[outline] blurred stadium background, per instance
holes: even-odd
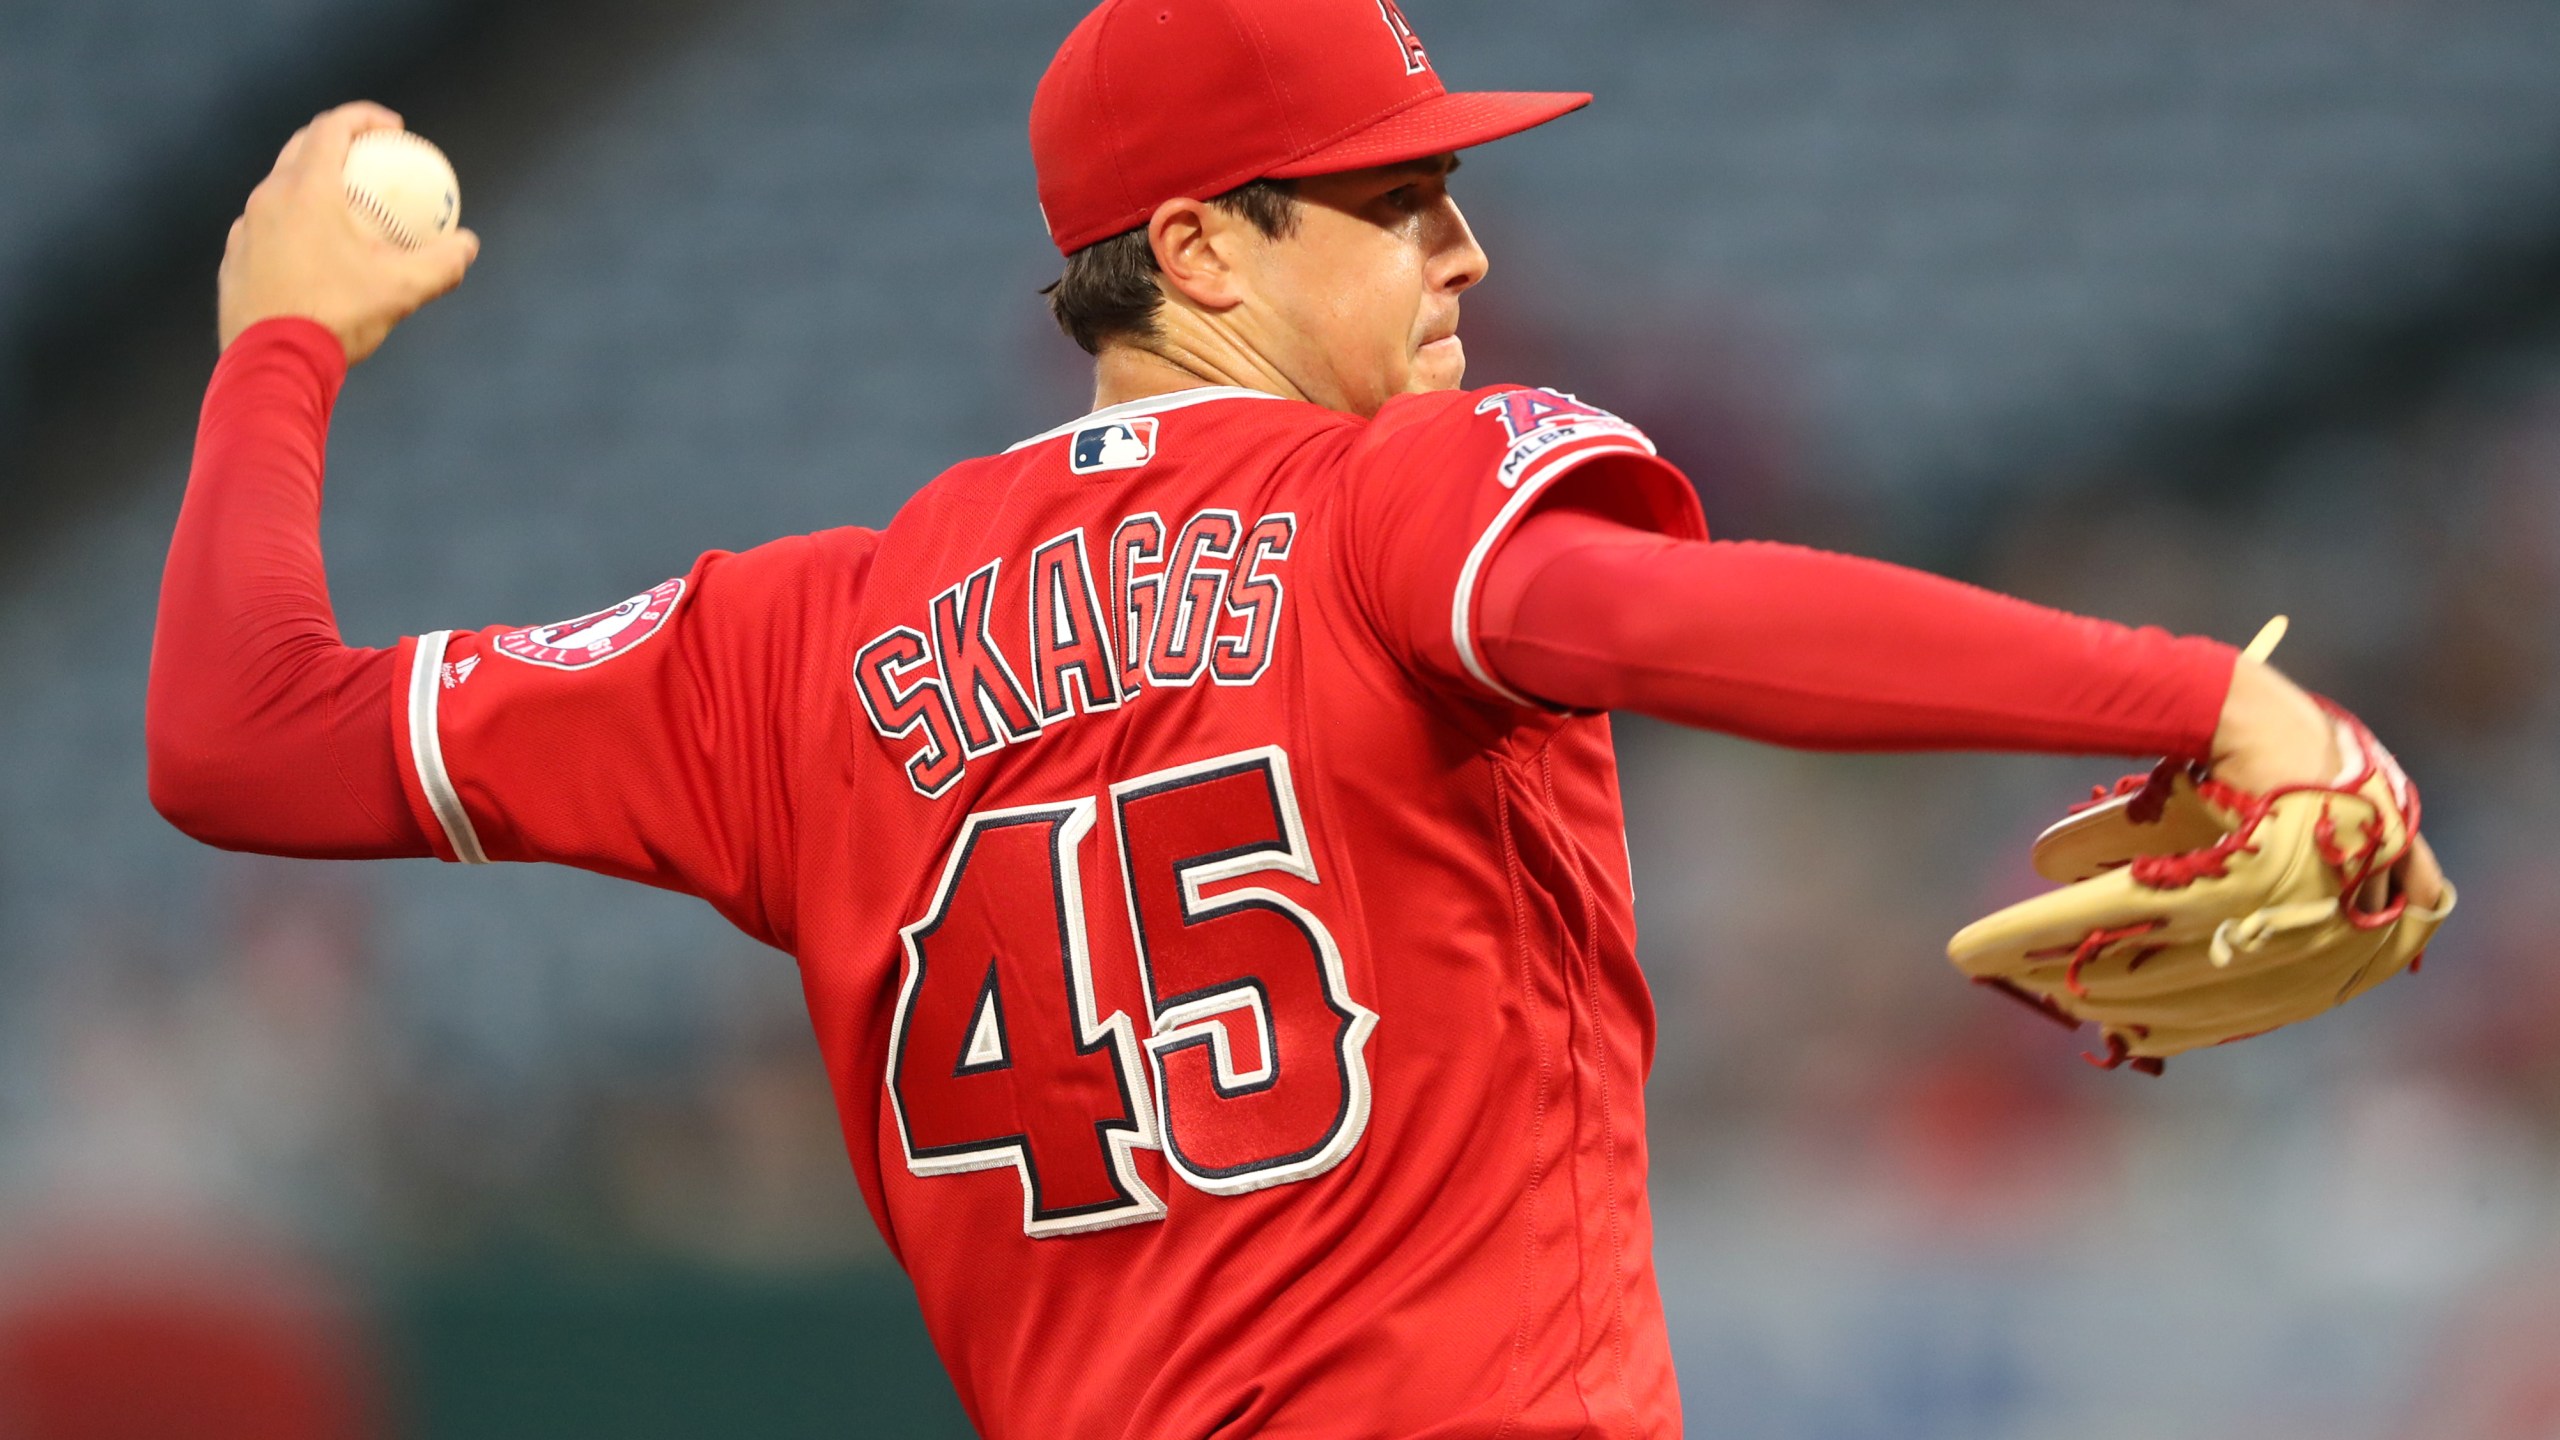
[[[1810,758],[1628,723],[1633,845],[1664,1044],[1652,1087],[1662,1268],[1693,1433],[1817,1440],[2553,1440],[2560,1421],[2560,964],[2560,556],[2560,11],[2542,0],[1565,0],[1412,0],[1436,61],[1465,86],[1595,89],[1595,110],[1479,157],[1461,191],[1497,266],[1468,307],[1473,376],[1570,387],[1643,422],[1694,475],[1722,532],[1853,547],[2109,616],[2243,638],[2276,609],[2298,617],[2289,668],[2365,710],[2428,786],[2430,828],[2469,902],[2423,975],[2342,1016],[2141,1080],[2082,1067],[2071,1039],[1956,982],[1939,945],[1962,920],[2027,888],[2023,840],[2105,762]],[[12,1436],[946,1436],[965,1432],[852,1187],[788,961],[726,932],[704,907],[574,874],[259,863],[191,847],[145,804],[139,727],[150,614],[211,347],[211,276],[228,219],[287,131],[328,102],[372,94],[449,149],[488,249],[475,277],[356,375],[338,412],[328,544],[349,637],[576,613],[681,570],[696,551],[888,515],[937,469],[1083,411],[1086,375],[1033,293],[1050,277],[1022,132],[1030,87],[1083,0],[0,0],[0,1175],[0,1433]]]

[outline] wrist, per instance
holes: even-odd
[[[297,314],[277,314],[258,319],[243,327],[222,346],[225,354],[253,340],[257,344],[280,344],[305,351],[341,370],[348,368],[347,348],[343,338],[327,324],[309,316]]]
[[[2213,743],[2212,765],[2216,775],[2243,789],[2262,792],[2288,785],[2330,782],[2343,762],[2334,724],[2309,693],[2265,663],[2245,656],[2238,660]]]
[[[281,365],[308,378],[326,402],[333,402],[351,367],[343,340],[325,324],[304,316],[276,316],[259,320],[241,330],[224,348],[215,366],[217,378],[246,368]]]

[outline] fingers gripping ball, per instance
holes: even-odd
[[[2420,797],[2397,763],[2359,721],[2330,705],[2346,766],[2333,781],[2250,795],[2193,767],[2167,762],[2148,776],[2131,777],[2043,834],[2033,852],[2038,873],[2063,886],[1964,928],[1949,944],[1958,969],[2070,1025],[2098,1025],[2107,1051],[2094,1062],[2157,1073],[2167,1056],[2253,1036],[2328,1011],[2414,965],[2455,902],[2449,885],[2436,909],[2423,909],[2399,890],[2392,869],[2410,854],[2419,821]]]
[[[379,233],[404,248],[414,249],[457,228],[460,213],[458,178],[441,149],[418,135],[399,130],[373,130],[357,136],[350,146],[342,173],[347,200],[355,213]]]

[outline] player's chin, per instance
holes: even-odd
[[[1454,335],[1419,346],[1412,361],[1409,390],[1414,393],[1455,390],[1462,387],[1466,369],[1466,356],[1462,340]]]

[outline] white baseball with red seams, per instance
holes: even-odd
[[[425,138],[403,130],[374,130],[358,136],[351,145],[342,172],[348,202],[357,215],[394,243],[413,249],[434,238],[451,232],[459,223],[459,188],[457,174],[441,150]]]

